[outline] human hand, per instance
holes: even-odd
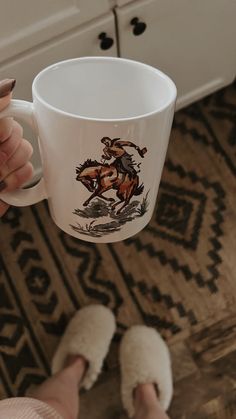
[[[20,187],[32,177],[33,171],[32,165],[29,161],[33,151],[30,143],[22,137],[23,133],[23,130],[20,124],[15,121],[11,118],[0,119],[0,198],[1,196],[1,192],[7,192],[12,191]],[[6,79],[0,82],[0,112],[9,105],[12,95],[12,91],[15,85],[15,80],[11,79]],[[0,217],[8,210],[9,205],[0,200]]]

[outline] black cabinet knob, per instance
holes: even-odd
[[[130,23],[133,27],[133,34],[136,36],[140,35],[145,31],[147,26],[146,23],[143,22],[138,19],[140,18],[134,17],[130,22]]]
[[[112,38],[108,37],[106,33],[104,32],[103,32],[99,34],[98,39],[102,40],[101,41],[100,46],[102,50],[106,50],[112,47],[114,43],[114,40]]]

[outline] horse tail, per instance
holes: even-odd
[[[134,192],[134,195],[138,196],[136,195],[141,195],[143,193],[144,187],[143,183],[139,186],[137,186]]]

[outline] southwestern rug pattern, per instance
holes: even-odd
[[[82,306],[92,303],[101,303],[110,307],[116,315],[118,328],[105,368],[107,372],[116,370],[118,363],[117,348],[122,334],[132,324],[143,323],[156,327],[168,342],[173,353],[176,390],[172,411],[172,418],[184,418],[187,411],[189,418],[211,418],[236,416],[214,416],[214,409],[234,409],[236,375],[230,367],[236,359],[236,270],[235,266],[236,226],[236,83],[176,113],[156,208],[151,222],[142,232],[126,241],[114,244],[98,245],[80,241],[65,234],[57,228],[49,217],[45,202],[26,208],[11,208],[0,222],[0,398],[25,394],[32,386],[41,382],[50,374],[50,360],[67,323],[75,311]],[[197,395],[198,414],[187,406],[183,399],[187,389],[191,392],[190,381]],[[206,386],[206,391],[198,392],[197,382],[201,388]],[[221,380],[217,385],[216,377],[220,370]],[[222,391],[222,380],[228,381]],[[216,408],[209,404],[214,399]],[[208,391],[209,386],[214,389],[213,393]]]

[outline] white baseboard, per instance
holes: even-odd
[[[198,88],[193,90],[177,99],[176,107],[176,111],[177,111],[193,103],[214,92],[230,84],[234,81],[235,76],[229,79],[218,78]]]

